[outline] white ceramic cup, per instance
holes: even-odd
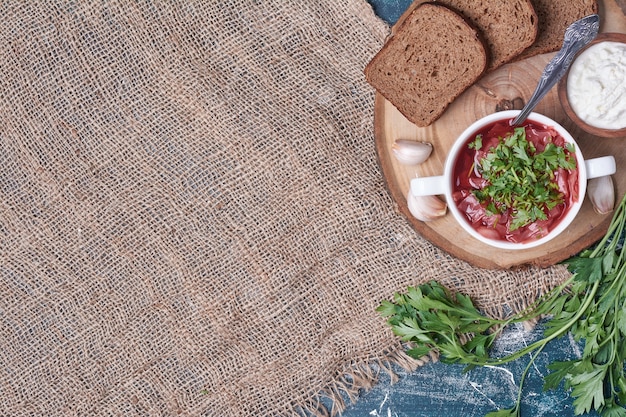
[[[498,121],[513,119],[519,114],[519,110],[510,110],[494,113],[486,116],[475,122],[462,132],[453,145],[445,161],[443,176],[436,176],[415,178],[411,180],[410,189],[413,196],[438,195],[443,195],[453,216],[461,227],[468,233],[480,241],[494,247],[502,249],[526,249],[543,244],[562,233],[572,222],[581,208],[585,196],[588,179],[615,174],[616,170],[616,164],[613,156],[607,156],[585,160],[577,144],[569,132],[553,120],[541,114],[531,113],[527,119],[536,123],[554,128],[566,141],[575,145],[576,156],[579,176],[578,187],[578,200],[571,205],[565,215],[554,228],[541,238],[519,243],[487,238],[474,229],[465,216],[458,208],[453,198],[453,186],[452,181],[455,165],[459,153],[466,144],[472,138],[483,128]]]

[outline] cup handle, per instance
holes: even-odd
[[[588,179],[606,176],[614,174],[616,171],[616,162],[614,156],[606,156],[602,157],[594,158],[585,160],[585,165],[587,173],[587,179]]]
[[[415,178],[411,180],[410,187],[411,193],[415,196],[421,196],[436,195],[445,194],[446,186],[446,181],[444,176],[431,176],[429,177],[423,177]]]

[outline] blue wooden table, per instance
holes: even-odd
[[[392,384],[388,375],[382,371],[379,383],[372,389],[362,394],[355,404],[350,405],[343,413],[342,417],[439,417],[443,416],[456,417],[481,417],[491,411],[501,408],[511,408],[517,399],[520,377],[529,360],[528,356],[517,361],[501,367],[487,367],[479,368],[463,373],[464,366],[439,363],[428,364],[410,373],[397,368],[398,380]],[[566,360],[580,357],[583,347],[575,342],[569,335],[552,342],[538,357],[526,380],[522,396],[522,417],[574,417],[572,399],[562,386],[556,390],[543,392],[543,376],[548,373],[547,364],[554,360]],[[504,356],[517,350],[540,338],[543,330],[540,324],[531,331],[525,330],[521,325],[510,329],[498,340],[492,352],[493,356]],[[599,416],[595,412],[587,416]]]
[[[380,417],[481,417],[495,409],[512,407],[517,396],[520,377],[528,362],[528,357],[501,367],[479,368],[463,374],[463,366],[438,363],[428,364],[410,373],[395,368],[400,380],[392,384],[388,376],[382,371],[379,383],[368,392],[363,392],[358,401],[343,412],[342,417],[359,417],[363,416]],[[581,356],[582,347],[566,335],[561,339],[551,342],[538,358],[527,378],[522,397],[522,417],[569,417],[575,415],[571,397],[561,386],[558,390],[543,392],[543,376],[549,373],[545,366],[553,360],[566,360]],[[542,328],[541,324],[531,331],[525,330],[520,326],[508,330],[497,342],[493,354],[503,356],[537,340],[541,336]],[[391,26],[410,4],[410,0],[369,0],[375,12]],[[596,412],[589,416],[598,416]]]

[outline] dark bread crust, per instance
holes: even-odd
[[[565,1],[545,0],[531,0],[536,12],[538,19],[538,33],[536,41],[516,58],[516,61],[537,55],[556,51],[560,49],[562,45],[566,28],[575,21],[584,17],[598,12],[598,5],[596,0],[569,0]]]
[[[487,49],[477,30],[473,27],[460,15],[449,7],[436,3],[424,3],[407,14],[395,33],[364,69],[367,81],[383,96],[388,100],[410,121],[418,126],[428,126],[442,114],[452,101],[473,84],[485,71],[487,64]]]
[[[432,3],[438,3],[450,7],[461,14],[475,27],[481,32],[488,46],[490,56],[487,71],[492,71],[513,60],[535,42],[538,35],[538,18],[531,0],[437,0]],[[409,10],[430,1],[426,0],[416,0],[409,6]],[[400,23],[405,15],[399,19]]]

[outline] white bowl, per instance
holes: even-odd
[[[522,242],[518,242],[489,238],[478,232],[470,223],[465,214],[460,211],[453,197],[453,184],[454,170],[460,152],[467,144],[482,129],[495,122],[512,120],[519,114],[519,110],[510,110],[494,113],[486,116],[473,123],[456,139],[446,159],[443,175],[439,176],[416,178],[411,181],[411,193],[416,196],[433,195],[444,195],[450,211],[462,229],[481,242],[500,249],[513,250],[527,249],[541,245],[551,240],[567,229],[578,213],[582,204],[586,191],[587,179],[608,175],[612,175],[615,171],[615,160],[613,156],[608,156],[585,160],[574,139],[568,131],[555,121],[541,114],[531,113],[527,119],[537,124],[551,127],[569,143],[574,144],[578,169],[578,198],[570,205],[565,214],[547,234],[540,238]]]
[[[559,99],[565,112],[573,122],[586,132],[596,136],[611,138],[626,137],[626,127],[613,129],[604,128],[593,125],[587,122],[580,116],[576,112],[570,101],[569,88],[574,88],[571,83],[570,76],[572,70],[576,65],[579,60],[585,58],[583,54],[591,48],[606,42],[614,42],[626,44],[626,34],[620,33],[601,33],[591,42],[577,54],[568,71],[565,75],[559,82],[557,89]]]

